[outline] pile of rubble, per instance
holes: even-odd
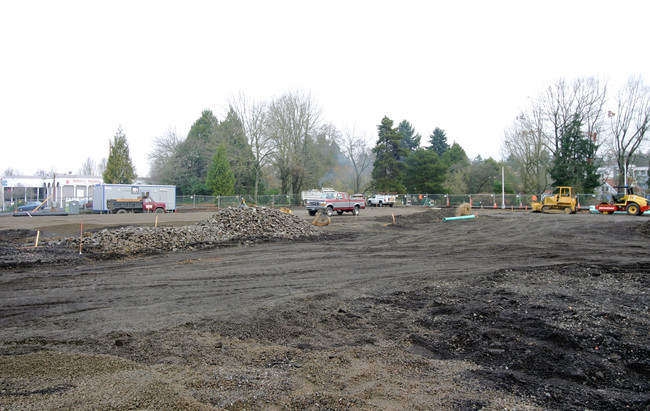
[[[247,207],[245,208],[230,208],[220,210],[210,218],[191,225],[172,227],[143,227],[131,226],[115,229],[105,229],[89,234],[83,238],[83,250],[91,252],[126,255],[154,253],[165,251],[204,249],[227,244],[244,244],[275,239],[285,239],[294,240],[299,238],[319,236],[323,233],[299,217],[270,208],[260,207]],[[79,247],[79,238],[67,238],[62,240],[50,241],[50,244]]]

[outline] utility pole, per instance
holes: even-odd
[[[52,183],[53,194],[51,207],[51,211],[54,212],[55,211],[56,199],[56,173],[53,173],[53,185]]]
[[[505,185],[504,172],[504,168],[502,165],[502,209],[505,209]]]

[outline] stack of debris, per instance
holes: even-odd
[[[173,227],[143,227],[131,226],[115,229],[105,229],[92,233],[83,238],[83,249],[91,252],[126,255],[154,253],[164,251],[190,250],[208,248],[228,244],[244,244],[277,239],[285,239],[294,240],[299,238],[319,236],[322,232],[317,228],[312,226],[306,221],[295,215],[284,213],[276,209],[259,207],[221,209],[210,218],[192,225]],[[79,238],[68,238],[48,242],[54,245],[79,246]]]

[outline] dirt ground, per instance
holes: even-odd
[[[69,249],[33,249],[36,231],[45,239],[63,235],[79,235],[81,221],[86,230],[131,224],[153,225],[153,215],[116,215],[51,217],[0,217],[0,251],[4,257],[0,270],[0,409],[230,409],[331,409],[335,410],[408,409],[650,409],[650,220],[647,216],[536,214],[514,210],[476,210],[476,220],[442,221],[452,211],[397,207],[364,210],[360,216],[334,216],[322,240],[282,241],[104,260]],[[159,216],[158,224],[182,225],[210,217],[211,213],[180,213]]]

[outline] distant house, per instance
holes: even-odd
[[[627,171],[627,178],[628,184],[634,188],[636,194],[644,195],[649,191],[648,182],[648,171],[650,167],[642,166],[630,165]],[[602,179],[606,179],[604,183],[597,189],[597,193],[606,195],[609,194],[615,194],[616,192],[615,186],[617,185],[617,181],[615,177],[617,176],[617,168],[613,167],[603,167],[598,170]]]
[[[616,183],[616,179],[610,178],[605,181],[601,186],[597,188],[597,193],[601,195],[603,198],[607,198],[611,197],[611,195],[617,194],[617,191],[615,187]]]
[[[637,186],[640,190],[647,191],[648,189],[648,182],[649,176],[648,172],[650,167],[646,166],[644,167],[634,166],[630,166],[628,172],[633,180],[636,188]]]

